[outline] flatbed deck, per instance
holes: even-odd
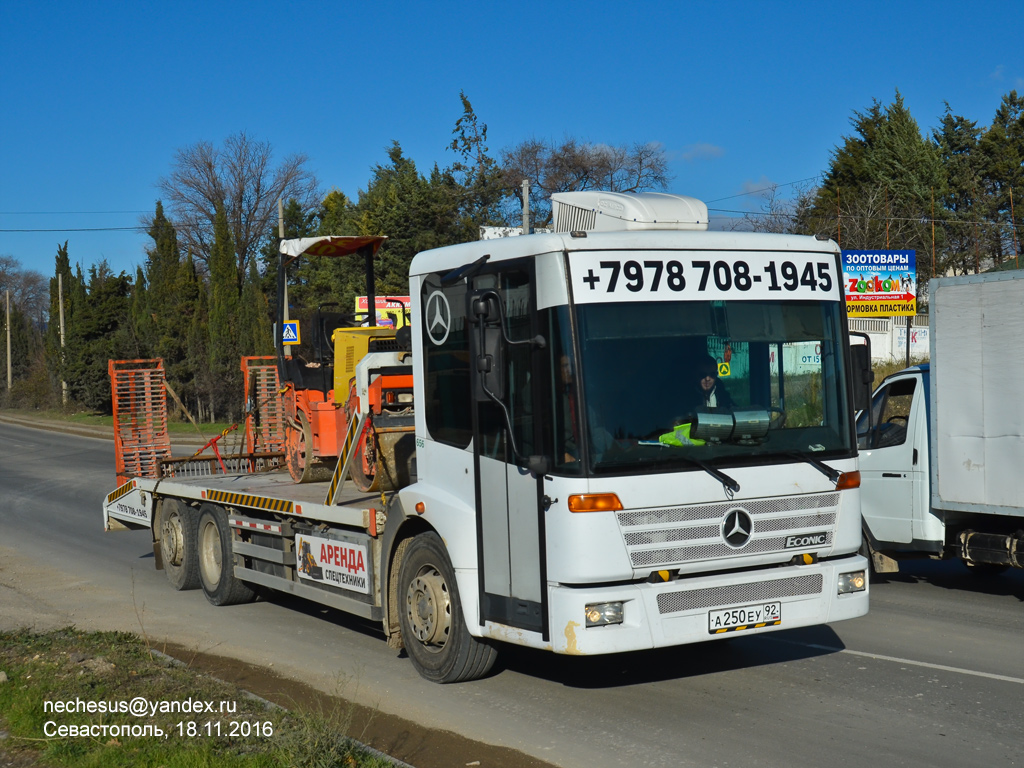
[[[339,490],[334,505],[324,503],[331,483],[321,482],[299,484],[294,482],[285,470],[250,474],[220,474],[180,478],[134,478],[109,494],[104,505],[106,521],[113,520],[135,527],[141,525],[148,528],[153,518],[153,495],[214,502],[237,508],[241,512],[247,509],[298,515],[304,518],[365,529],[372,524],[370,510],[379,510],[383,507],[380,494],[361,492],[351,480],[346,480]]]

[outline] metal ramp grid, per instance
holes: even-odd
[[[117,483],[121,485],[133,477],[160,478],[159,462],[172,456],[168,431],[164,368],[162,359],[147,360],[109,360],[108,371],[111,380]]]
[[[245,389],[245,401],[250,409],[251,418],[246,419],[246,452],[251,454],[284,452],[286,445],[285,411],[283,401],[279,393],[280,387],[276,358],[269,356],[248,356],[241,359],[241,367]]]

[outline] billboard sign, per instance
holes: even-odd
[[[883,317],[916,315],[916,252],[912,250],[899,251],[879,250],[843,250],[841,254],[846,305],[848,317]]]
[[[411,296],[375,296],[376,324],[380,327],[392,327],[399,328],[406,325],[406,312],[411,308]],[[368,301],[366,296],[356,296],[356,313],[363,316],[367,314]]]

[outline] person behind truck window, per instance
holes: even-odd
[[[578,412],[576,406],[576,392],[574,384],[574,374],[572,361],[568,354],[564,354],[559,357],[558,376],[558,383],[562,400],[562,443],[564,447],[564,463],[576,462],[579,456],[579,443]]]
[[[562,429],[563,461],[567,464],[579,461],[581,432],[579,420],[580,412],[577,400],[578,390],[575,383],[575,368],[573,358],[567,354],[562,354],[559,359],[558,372],[558,384],[562,400]],[[593,458],[598,461],[615,444],[612,435],[601,425],[600,420],[592,409],[588,409],[588,426],[590,438],[590,451]]]
[[[711,356],[707,355],[702,357],[697,361],[695,374],[696,382],[694,395],[695,405],[694,411],[701,409],[730,409],[733,405],[732,398],[722,382],[718,377],[718,367],[716,362]]]
[[[690,430],[698,412],[732,408],[732,398],[717,375],[718,367],[716,361],[706,354],[698,359],[694,368],[694,383],[684,402],[685,414],[676,419],[672,431],[658,436],[658,441],[667,445],[683,446],[690,445],[705,445],[704,441],[690,436]]]

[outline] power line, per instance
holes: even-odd
[[[147,228],[139,226],[133,227],[117,227],[95,228],[66,228],[44,229],[0,229],[0,233],[52,233],[75,232],[117,232],[122,231],[145,232]]]
[[[799,180],[778,184],[774,184],[757,190],[753,190],[704,202],[711,203],[720,202],[722,201],[773,190],[781,187],[785,187],[816,180],[820,177],[815,176]]]
[[[839,214],[838,219],[849,221],[904,222],[923,224],[934,224],[942,226],[962,225],[1006,228],[1011,227],[1017,230],[1024,230],[1024,225],[1006,221],[978,220],[955,220],[926,217],[913,218],[909,217],[891,217],[849,214]],[[709,208],[709,213],[714,212],[720,214],[735,214],[746,217],[751,216],[792,217],[792,213],[782,212],[758,211],[749,211],[715,208]],[[717,218],[732,218],[723,216]]]
[[[0,215],[72,215],[115,214],[138,214],[149,213],[149,211],[137,210],[125,210],[123,211],[0,211]]]

